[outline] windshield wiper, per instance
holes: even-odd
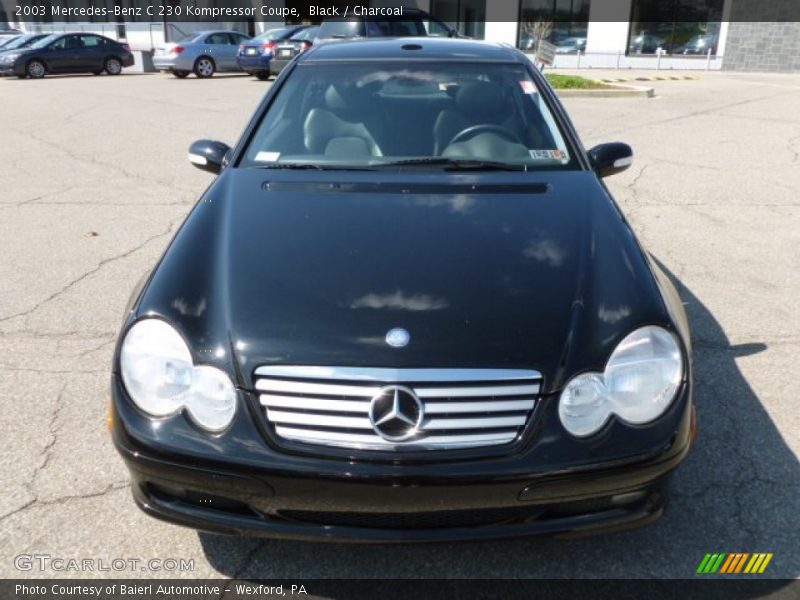
[[[442,166],[444,170],[459,171],[487,171],[494,170],[517,171],[528,171],[527,165],[494,161],[440,157],[427,157],[425,158],[410,159],[385,163],[380,163],[380,167],[408,166],[421,165]]]
[[[300,170],[304,169],[315,170],[349,170],[347,171],[357,170],[361,171],[370,169],[367,167],[363,167],[343,165],[323,165],[312,163],[286,162],[285,163],[277,162],[259,165],[255,168],[268,169],[295,169]]]

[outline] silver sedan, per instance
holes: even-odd
[[[239,71],[236,58],[239,45],[251,38],[246,35],[235,31],[219,30],[193,33],[175,42],[161,45],[155,48],[153,62],[156,69],[163,71],[169,71],[178,78],[184,78],[193,71],[198,78],[209,78],[216,72],[231,71]]]

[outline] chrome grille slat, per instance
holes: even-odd
[[[533,407],[535,402],[532,398],[523,400],[499,401],[444,402],[428,402],[425,404],[426,414],[457,413],[494,412],[507,411],[530,411]]]
[[[492,417],[470,418],[429,418],[424,421],[421,428],[424,431],[429,431],[453,429],[474,429],[478,428],[489,429],[507,427],[516,427],[523,426],[528,416],[524,415],[520,417]]]
[[[399,443],[393,443],[382,439],[376,435],[367,435],[326,431],[308,430],[277,426],[276,433],[283,438],[315,445],[325,445],[359,449],[388,450],[454,448],[465,448],[503,444],[513,441],[517,435],[516,431],[504,433],[465,435],[435,436]]]
[[[453,387],[431,388],[420,387],[414,389],[420,399],[447,397],[453,398],[474,397],[524,395],[536,395],[539,391],[539,385],[515,385],[499,387],[501,386],[485,387],[481,386],[467,387]]]
[[[267,418],[279,438],[312,445],[323,445],[357,449],[388,450],[458,449],[507,444],[517,439],[530,418],[540,392],[541,376],[537,371],[470,369],[402,369],[288,366],[284,367],[258,367],[255,373],[255,386]],[[385,387],[399,385],[414,392],[422,406],[424,416],[414,437],[403,441],[386,440],[376,432],[370,419],[371,400]]]
[[[310,383],[297,381],[291,381],[268,379],[259,379],[256,383],[256,389],[266,391],[287,392],[307,394],[316,394],[332,396],[357,396],[371,398],[380,390],[380,386],[354,386],[331,384]]]
[[[340,400],[325,398],[313,398],[298,396],[282,396],[267,394],[260,395],[260,403],[264,406],[270,408],[281,408],[344,412],[354,412],[367,414],[370,406],[369,401],[359,400]]]

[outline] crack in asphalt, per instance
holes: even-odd
[[[96,266],[64,285],[58,290],[54,292],[44,299],[38,302],[32,307],[4,317],[0,317],[0,323],[8,321],[12,319],[28,316],[46,304],[57,298],[71,289],[76,285],[87,278],[96,273],[106,266],[131,255],[140,250],[150,243],[171,234],[178,218],[170,222],[166,230],[147,238],[139,244],[117,255],[101,260]]]
[[[99,491],[70,495],[60,496],[45,500],[41,500],[36,497],[17,508],[0,516],[0,522],[8,519],[26,510],[33,508],[59,505],[74,501],[102,497],[114,491],[124,489],[130,486],[130,482],[126,480],[111,483]]]

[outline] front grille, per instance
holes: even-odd
[[[517,439],[530,418],[540,390],[541,374],[528,370],[463,369],[395,369],[328,367],[285,367],[263,366],[255,370],[255,386],[269,422],[278,438],[309,444],[373,450],[408,450],[472,448],[508,444]],[[380,436],[370,417],[371,400],[387,386],[401,386],[415,394],[422,409],[422,416],[413,436],[403,441],[396,441]]]
[[[516,507],[410,513],[375,513],[291,510],[279,511],[278,516],[287,519],[320,525],[380,529],[438,529],[497,525],[507,522],[526,520],[538,517],[543,512],[542,508],[527,506]]]

